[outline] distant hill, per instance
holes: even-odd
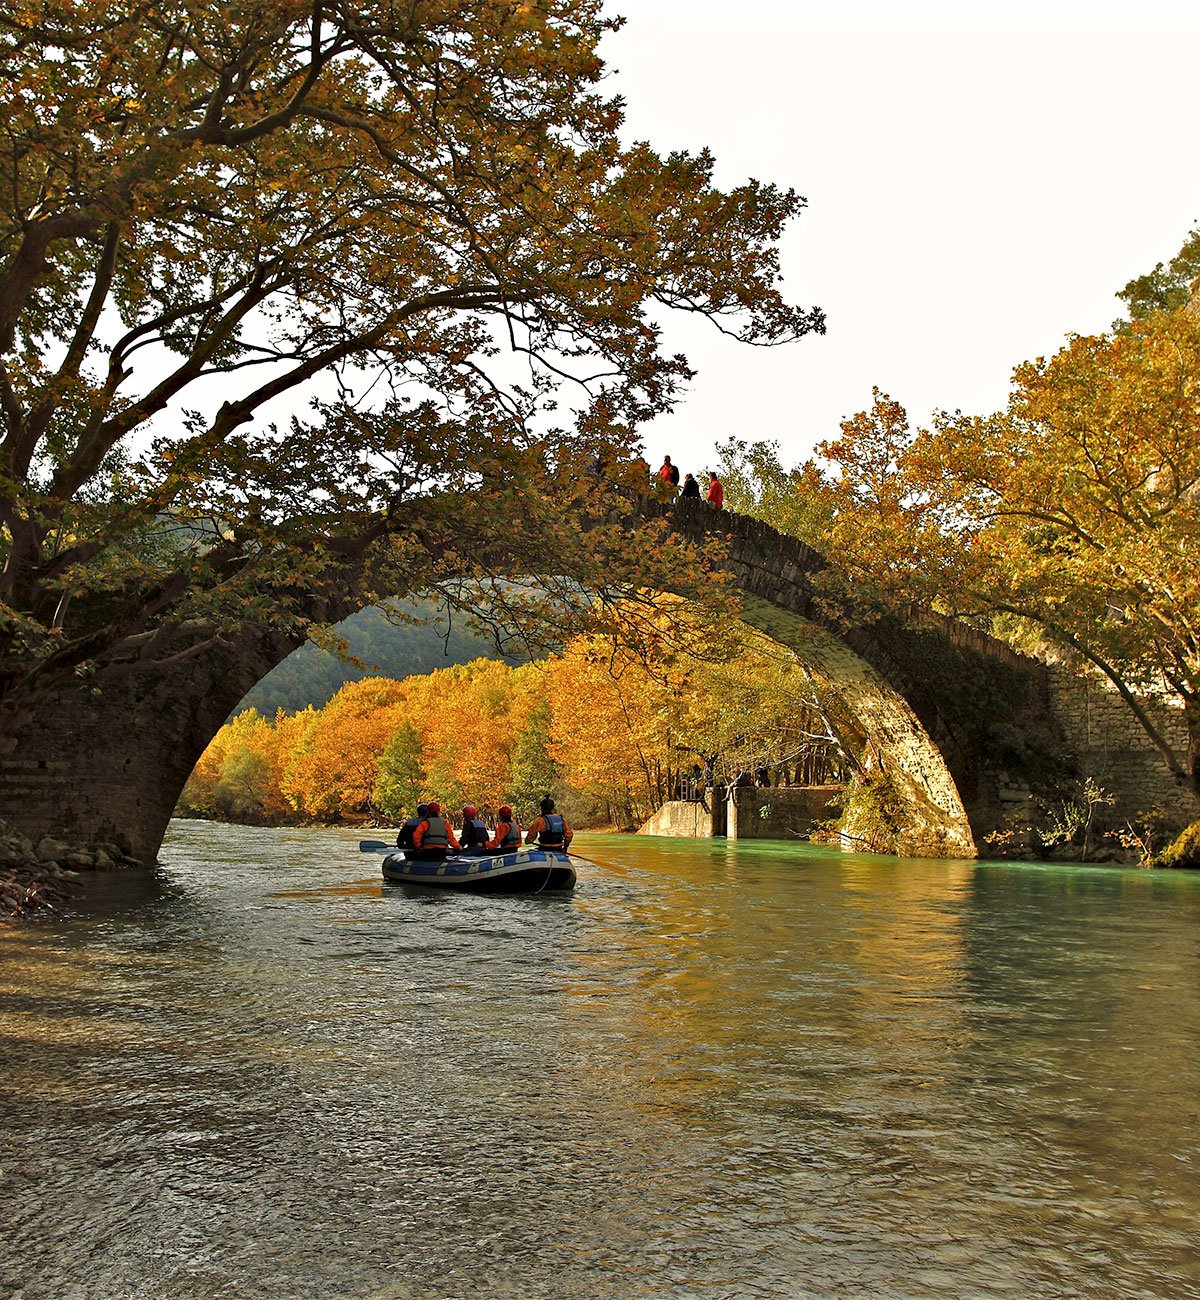
[[[448,628],[443,620],[424,625],[400,624],[389,621],[383,609],[370,606],[340,623],[337,631],[347,640],[349,652],[368,666],[362,670],[309,643],[294,651],[248,693],[235,709],[235,714],[252,707],[270,718],[279,708],[291,714],[308,706],[322,707],[344,683],[368,676],[386,676],[399,679],[482,658],[503,659],[491,641],[459,625]],[[397,602],[396,610],[420,617],[435,618],[438,610],[431,602]]]

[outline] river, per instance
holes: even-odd
[[[572,896],[470,898],[384,885],[351,830],[269,830],[175,822],[155,875],[97,878],[72,920],[0,932],[0,1294],[22,1300],[172,1297],[725,1297],[1200,1296],[1200,878],[1104,868],[886,860],[793,845],[580,837],[575,847],[590,859]]]

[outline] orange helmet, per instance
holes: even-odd
[[[503,805],[498,810],[498,817],[503,820],[511,821],[513,815],[512,808],[507,805]]]
[[[427,815],[434,816],[440,815],[441,811],[441,806],[439,802],[433,801],[428,804],[427,809]]]

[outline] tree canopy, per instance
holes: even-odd
[[[656,318],[664,308],[701,314],[748,343],[779,344],[824,327],[819,310],[790,306],[780,294],[777,237],[805,201],[768,183],[716,189],[708,153],[659,155],[646,143],[621,143],[622,103],[604,92],[598,42],[618,25],[595,0],[463,0],[267,2],[17,0],[0,15],[0,575],[0,705],[13,719],[48,687],[151,668],[243,619],[305,619],[302,593],[388,537],[387,562],[364,581],[388,595],[537,562],[581,582],[591,574],[642,581],[647,548],[622,548],[615,530],[583,545],[562,517],[591,508],[589,469],[617,482],[630,471],[638,424],[670,406],[689,374],[686,359],[663,350]]]
[[[929,429],[913,429],[901,404],[876,390],[872,407],[844,423],[840,436],[821,445],[818,459],[788,471],[770,446],[747,459],[735,443],[725,454],[743,469],[734,489],[740,503],[817,546],[832,562],[825,579],[863,604],[921,603],[976,622],[1025,646],[1040,644],[1088,663],[1117,690],[1182,786],[1200,794],[1200,434],[1200,317],[1195,294],[1152,309],[1143,296],[1132,320],[1110,335],[1070,338],[1057,354],[1017,366],[1007,410],[982,418],[942,413]],[[1182,707],[1189,739],[1182,749],[1145,705],[1154,696]],[[1172,264],[1174,275],[1195,254],[1195,233]]]
[[[1188,302],[1194,286],[1200,278],[1200,226],[1190,232],[1180,249],[1166,264],[1160,262],[1149,272],[1132,279],[1117,295],[1125,304],[1131,320],[1140,320],[1158,311],[1172,311],[1184,307]],[[1125,322],[1117,321],[1113,328],[1121,329],[1125,327]]]

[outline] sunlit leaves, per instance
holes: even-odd
[[[1042,644],[1092,663],[1119,691],[1180,781],[1195,790],[1200,766],[1200,469],[1200,322],[1190,309],[1150,312],[1113,336],[1073,337],[1057,354],[1018,366],[1008,410],[985,418],[942,414],[928,430],[913,430],[899,406],[877,391],[873,408],[844,423],[841,436],[821,446],[824,459],[788,473],[773,454],[744,481],[746,502],[768,519],[813,541],[831,563],[823,578],[860,607],[917,603],[977,621],[1027,646]],[[1138,695],[1149,691],[1182,706],[1191,735],[1187,752],[1180,752],[1139,705]]]
[[[646,309],[655,303],[701,313],[752,343],[778,343],[824,327],[819,311],[792,307],[779,294],[778,234],[804,201],[766,184],[716,190],[708,154],[659,156],[647,145],[622,145],[620,103],[602,94],[598,42],[618,25],[594,0],[485,3],[233,4],[178,0],[152,6],[51,1],[0,17],[0,119],[0,599],[43,624],[68,587],[74,593],[55,665],[65,667],[76,644],[101,660],[160,619],[299,618],[279,592],[311,589],[347,551],[392,533],[391,590],[410,590],[430,567],[438,579],[497,571],[498,520],[519,501],[537,526],[518,521],[517,564],[530,549],[549,563],[556,531],[536,504],[539,492],[570,508],[573,447],[619,477],[636,443],[636,423],[668,407],[690,373],[685,359],[664,354]],[[165,519],[220,517],[222,543],[171,564],[170,552],[147,543]],[[122,585],[122,619],[85,595]],[[312,415],[289,420],[277,403],[320,396]],[[37,683],[28,661],[0,681]],[[151,594],[166,583],[179,594],[165,605]],[[559,571],[581,579],[571,548]]]

